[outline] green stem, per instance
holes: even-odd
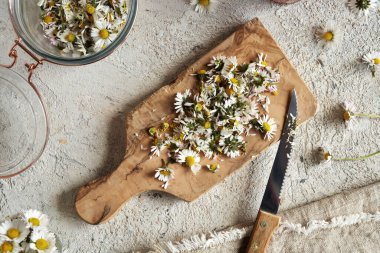
[[[361,156],[356,158],[334,158],[333,156],[332,160],[339,161],[352,161],[363,160],[377,155],[380,154],[380,150],[378,151],[365,156]]]
[[[375,118],[380,118],[380,115],[368,114],[364,114],[358,113],[360,114],[354,114],[351,116],[360,117]]]

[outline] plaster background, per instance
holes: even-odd
[[[112,221],[104,225],[92,226],[80,221],[73,208],[75,194],[79,187],[91,180],[112,171],[122,160],[125,148],[124,115],[151,93],[171,81],[187,66],[227,37],[240,25],[258,16],[273,35],[319,101],[319,111],[313,119],[299,128],[296,147],[284,187],[282,209],[293,207],[346,190],[369,184],[380,180],[380,158],[350,163],[345,162],[319,165],[315,163],[312,154],[317,147],[326,146],[339,156],[354,156],[377,151],[380,147],[378,120],[360,120],[352,132],[347,130],[340,118],[337,104],[345,100],[352,100],[360,112],[379,113],[380,77],[372,78],[366,67],[356,63],[361,56],[371,50],[379,50],[380,12],[370,16],[368,26],[363,19],[357,20],[345,5],[347,0],[305,0],[289,6],[281,6],[265,0],[222,1],[216,10],[206,15],[198,14],[183,0],[140,0],[138,13],[135,24],[125,44],[103,61],[80,67],[64,67],[46,63],[35,72],[33,79],[43,95],[50,117],[51,130],[49,143],[40,160],[28,171],[14,178],[0,181],[0,217],[11,215],[28,208],[40,209],[51,217],[51,227],[71,252],[85,253],[107,252],[118,253],[147,248],[158,240],[172,240],[198,233],[221,229],[235,224],[252,222],[255,218],[272,164],[277,145],[192,203],[187,203],[164,193],[148,192],[133,198]],[[336,20],[344,33],[344,41],[337,49],[329,53],[317,46],[313,38],[313,28],[330,19]],[[1,63],[8,60],[6,55],[15,36],[9,19],[6,0],[0,0],[0,29]],[[31,62],[30,58],[19,51],[21,56],[20,62]],[[26,75],[24,68],[19,62],[15,69]]]

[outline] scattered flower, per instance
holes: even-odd
[[[156,171],[155,178],[163,182],[167,182],[174,178],[174,170],[168,167],[161,167],[163,168],[158,168]]]
[[[342,117],[347,127],[350,127],[354,120],[359,117],[366,118],[380,118],[380,115],[370,114],[361,113],[357,113],[356,114],[354,105],[350,102],[346,102],[348,101],[341,103],[341,106],[343,110]]]
[[[367,17],[371,11],[376,11],[376,9],[378,1],[376,0],[349,0],[348,3],[350,10],[359,16],[363,16]]]
[[[318,41],[323,47],[327,49],[331,49],[335,47],[340,44],[343,38],[342,33],[342,32],[336,24],[336,23],[332,21],[328,21],[325,25],[325,26],[317,28],[316,33],[315,31],[315,36]]]
[[[220,169],[220,165],[218,164],[213,163],[215,164],[210,164],[206,165],[207,169],[211,172],[215,173],[216,172]]]
[[[362,61],[366,64],[367,64],[374,78],[375,76],[376,70],[380,69],[380,52],[378,51],[374,52],[372,52],[367,54],[363,56]]]
[[[268,117],[270,116],[267,115],[265,115],[258,119],[259,128],[260,130],[264,135],[264,139],[271,140],[277,130],[277,125],[274,120],[274,119]]]
[[[363,156],[356,157],[342,158],[338,158],[332,155],[329,151],[322,147],[319,147],[318,149],[318,153],[320,161],[324,162],[335,161],[353,161],[364,160],[369,158],[380,154],[380,150],[376,152]]]
[[[331,153],[327,150],[322,147],[319,147],[318,149],[318,153],[320,161],[326,162],[331,161],[332,157]]]
[[[194,151],[192,150],[186,149],[179,152],[177,160],[178,162],[183,164],[190,168],[192,170],[193,174],[195,174],[200,170],[201,166],[199,163],[200,162],[200,158],[198,154]]]
[[[201,13],[206,13],[213,9],[218,2],[218,0],[190,0],[190,5],[191,5],[195,7],[195,11]]]

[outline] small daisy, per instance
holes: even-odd
[[[343,112],[342,117],[347,127],[351,125],[349,123],[353,121],[355,117],[355,112],[354,114],[355,108],[351,102],[347,102],[347,101],[343,103],[342,102],[341,106],[343,110]]]
[[[262,132],[265,134],[264,139],[271,140],[273,137],[277,129],[277,125],[272,117],[270,119],[268,115],[265,115],[258,119],[258,123],[260,127],[261,132]]]
[[[224,77],[229,79],[234,78],[234,74],[233,73],[236,69],[238,64],[236,56],[232,56],[225,59],[223,67],[221,71],[221,73]]]
[[[50,233],[45,230],[42,230],[38,229],[33,231],[30,238],[31,242],[30,244],[30,248],[38,252],[39,253],[53,253],[57,252],[56,243],[56,239],[54,235],[55,234]]]
[[[164,183],[161,187],[165,189],[167,189],[170,180],[174,179],[174,170],[168,167],[161,167],[163,168],[159,168],[156,170],[155,177],[156,178]]]
[[[220,165],[216,163],[212,164],[210,164],[206,165],[207,169],[211,172],[215,173],[216,172],[220,169]]]
[[[343,38],[342,33],[338,26],[332,21],[328,21],[325,26],[317,28],[315,34],[315,36],[318,41],[324,48],[329,49],[333,48],[340,44]]]
[[[351,11],[360,16],[363,16],[367,17],[371,11],[376,11],[377,2],[379,2],[376,0],[349,0],[348,5]]]
[[[331,161],[332,157],[331,153],[327,150],[322,147],[319,147],[318,150],[319,160],[323,162],[327,162]]]
[[[22,249],[19,245],[19,243],[12,241],[10,241],[3,237],[0,237],[0,252],[3,253],[18,253],[22,251]]]
[[[195,174],[200,170],[201,166],[199,163],[200,162],[200,158],[198,154],[194,151],[192,150],[187,149],[180,151],[177,157],[177,162],[184,164],[192,170],[193,174]]]
[[[91,36],[95,42],[94,49],[96,51],[103,49],[109,45],[112,41],[116,39],[118,33],[114,33],[114,29],[113,29],[111,24],[104,19],[100,19],[95,22],[95,26],[91,30]]]
[[[206,13],[210,11],[210,10],[214,8],[218,1],[216,0],[190,0],[190,4],[193,6],[195,6],[195,11],[201,13]]]
[[[375,76],[375,72],[380,69],[380,51],[376,51],[378,52],[372,52],[367,54],[363,56],[362,61],[367,64],[373,76]]]
[[[19,243],[24,240],[27,236],[29,232],[27,228],[25,223],[21,220],[7,220],[0,225],[0,237],[4,237],[6,240],[13,241]]]
[[[160,156],[160,152],[165,148],[165,146],[161,139],[157,138],[154,138],[153,141],[153,145],[151,147],[151,152],[153,156]]]
[[[268,65],[268,63],[266,61],[267,56],[262,53],[261,52],[258,56],[258,60],[257,65],[261,67],[267,67]]]
[[[72,44],[77,41],[77,37],[76,34],[68,29],[67,29],[62,32],[58,32],[57,36],[60,40],[60,41],[64,43],[64,49],[61,50],[65,53],[67,53],[72,52],[74,49],[74,45]]]
[[[190,101],[191,92],[188,88],[184,93],[178,93],[176,94],[174,106],[175,106],[176,113],[180,113],[183,114],[184,112],[184,108],[187,107],[191,106],[195,103],[191,102]]]
[[[210,62],[211,63],[207,65],[211,67],[212,67],[216,70],[221,70],[222,66],[223,68],[224,62],[226,59],[226,57],[221,55],[217,55],[219,56],[214,56]],[[216,83],[220,82],[220,80],[215,80]]]
[[[48,226],[49,222],[48,216],[36,210],[29,210],[23,213],[23,220],[27,223],[27,227],[29,228],[33,228],[34,229],[40,227],[44,227],[46,228]]]

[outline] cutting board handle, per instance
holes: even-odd
[[[107,221],[113,217],[129,199],[138,194],[149,190],[149,184],[141,184],[145,173],[143,169],[132,165],[126,158],[112,174],[93,181],[82,187],[80,189],[76,197],[75,208],[79,216],[85,221],[90,224],[96,225]]]

